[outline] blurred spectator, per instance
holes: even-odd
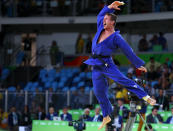
[[[29,109],[27,105],[25,105],[24,108],[24,110],[22,114],[21,124],[24,126],[27,126],[31,124],[32,123],[31,119],[31,115]]]
[[[55,66],[57,62],[58,52],[59,54],[59,48],[56,41],[52,41],[52,44],[49,51],[51,63],[51,65]]]
[[[103,117],[104,116],[100,115],[100,108],[99,107],[95,109],[95,114],[93,118],[92,119],[93,122],[102,122],[103,118]]]
[[[10,131],[18,131],[18,127],[20,123],[20,115],[16,112],[16,108],[14,107],[12,107],[11,110],[11,112],[8,117],[8,124]]]
[[[141,38],[138,44],[138,50],[141,51],[148,51],[149,47],[148,43],[146,39],[146,35],[147,34],[143,35],[142,40]]]
[[[148,123],[162,123],[163,121],[163,119],[159,113],[158,115],[158,109],[154,107],[152,109],[152,113],[147,116],[146,121]]]
[[[38,88],[35,88],[35,92],[33,94],[33,101],[34,101],[36,105],[43,105],[45,101],[45,99],[43,98],[45,98],[43,93],[40,92]]]
[[[25,53],[23,47],[21,45],[21,48],[19,52],[17,53],[16,60],[17,65],[21,66],[19,65],[25,65],[26,63]]]
[[[53,16],[57,16],[59,11],[58,10],[58,5],[59,3],[57,2],[61,0],[50,0],[50,9],[51,13]],[[61,3],[61,5],[62,5],[62,4]]]
[[[0,108],[0,128],[5,129],[7,129],[8,125],[8,113],[3,111],[3,110],[4,109]]]
[[[151,49],[154,51],[162,51],[163,50],[162,46],[159,42],[158,37],[157,35],[153,35],[153,36],[150,40],[151,45]]]
[[[168,66],[170,69],[171,65],[171,62],[169,58],[167,57],[165,60],[165,62]]]
[[[124,99],[118,99],[117,101],[120,113],[120,115],[124,118],[122,119],[127,119],[129,115],[129,110],[128,109],[124,104]]]
[[[170,102],[169,102],[171,107],[173,107],[173,96],[170,97]]]
[[[158,43],[160,45],[161,45],[163,50],[167,50],[168,49],[167,45],[167,41],[166,38],[165,38],[163,33],[161,32],[159,32]]]
[[[118,84],[117,85],[116,89],[117,91],[115,95],[115,98],[118,99],[123,99],[124,97],[122,91],[122,85]]]
[[[92,117],[90,115],[90,110],[91,109],[87,108],[84,110],[84,114],[80,116],[81,117],[78,119],[82,120],[87,121],[92,121]]]
[[[169,75],[168,77],[166,72],[163,72],[161,77],[159,78],[158,83],[158,88],[163,89],[164,89],[164,90],[169,88],[170,86],[169,79]]]
[[[173,61],[172,61],[169,67],[171,70],[172,72],[173,70]]]
[[[122,116],[119,115],[119,109],[117,105],[114,105],[113,111],[112,114],[113,119],[113,123],[111,123],[116,129],[116,131],[122,131],[123,127],[123,120]],[[107,128],[109,125],[108,123],[108,125]]]
[[[154,57],[150,57],[150,60],[147,64],[146,62],[146,67],[149,72],[150,72],[153,67],[153,71],[156,71],[159,66],[160,68],[161,64],[159,62],[155,61]],[[151,66],[152,66],[152,67],[151,68]]]
[[[84,52],[88,53],[91,53],[92,41],[92,37],[89,33],[86,43],[86,51]]]
[[[147,78],[150,82],[152,80],[153,81],[157,79],[158,77],[157,71],[155,70],[154,69],[154,65],[152,65],[151,64],[150,69],[147,73]]]
[[[163,93],[164,93],[162,89],[160,89],[159,92],[159,96],[157,97],[156,98],[157,103],[161,105],[160,106],[164,107],[163,108],[163,110],[165,110],[169,111],[169,102],[167,96],[164,95]]]
[[[88,101],[89,95],[87,94],[85,94],[85,89],[82,85],[82,87],[80,87],[80,89],[78,93],[76,98],[75,99],[76,103],[77,101],[77,107],[80,108],[85,108],[85,106],[89,104],[89,99]]]
[[[24,94],[23,90],[22,90],[20,85],[17,85],[15,95],[15,96],[13,97],[14,101],[13,105],[14,103],[17,110],[18,111],[22,111],[23,110],[24,102],[23,103],[24,98]]]
[[[56,112],[55,112],[53,107],[49,107],[49,112],[46,116],[45,120],[54,120],[56,116],[57,118],[58,116]]]
[[[72,121],[72,116],[69,112],[68,114],[68,109],[69,108],[65,107],[63,109],[63,114],[60,115],[62,121]]]
[[[58,98],[56,97],[58,97],[57,94],[56,95],[54,91],[53,93],[53,88],[49,88],[48,100],[49,106],[50,108],[51,106],[54,107]]]
[[[152,11],[152,1],[148,0],[150,1],[146,0],[148,1],[144,0],[139,0],[141,1],[135,0],[131,0],[131,13],[147,13]]]
[[[44,120],[46,116],[46,115],[43,108],[41,107],[43,106],[38,106],[38,110],[36,114],[36,119],[39,120]]]
[[[169,77],[170,87],[172,90],[173,88],[173,71],[172,71]]]
[[[26,65],[30,65],[30,62],[32,58],[31,57],[32,42],[29,35],[28,33],[25,38],[24,37],[22,43],[23,41],[23,43],[25,55]]]
[[[76,46],[75,44],[76,50],[76,54],[80,54],[83,53],[84,49],[84,41],[82,37],[82,34],[79,34],[77,39],[76,42]]]
[[[172,115],[169,117],[167,119],[165,123],[172,124],[173,124],[173,106],[171,109]]]

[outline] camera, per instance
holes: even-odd
[[[69,126],[73,126],[76,131],[82,131],[86,129],[86,123],[82,120],[73,120],[75,121],[70,121],[69,124]]]

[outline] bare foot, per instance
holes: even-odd
[[[105,116],[107,117],[104,117],[102,123],[98,129],[98,130],[102,129],[105,125],[111,121],[111,118],[109,116]]]
[[[154,106],[156,104],[156,100],[152,98],[148,98],[147,101],[150,105]]]

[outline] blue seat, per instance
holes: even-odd
[[[81,87],[85,85],[85,82],[81,81],[83,82],[79,82],[78,85],[78,87]]]
[[[35,92],[36,89],[37,88],[32,86],[29,90],[29,91],[34,92]]]
[[[46,90],[47,89],[51,87],[51,82],[46,82],[45,85]]]
[[[80,77],[76,77],[73,79],[73,83],[79,82],[81,78]]]
[[[91,79],[92,77],[92,73],[90,72],[89,71],[86,75],[87,78]]]
[[[58,86],[58,82],[53,82],[52,84],[52,88],[56,88],[57,90]]]
[[[38,89],[41,93],[43,91],[43,87],[38,87]]]
[[[64,92],[66,92],[70,89],[68,87],[64,87],[62,90]]]
[[[80,78],[84,78],[86,75],[86,73],[85,72],[81,72],[79,75]]]
[[[6,69],[6,68],[2,70],[1,79],[4,80],[7,78],[10,73],[9,69]]]
[[[91,92],[90,91],[90,87],[85,87],[85,93]]]
[[[153,81],[151,82],[151,86],[153,89],[155,85],[158,84],[158,81]]]
[[[33,83],[32,82],[28,82],[25,87],[25,88],[30,89],[32,87]]]
[[[63,88],[65,83],[64,82],[60,82],[59,84],[58,82],[58,88]]]
[[[34,82],[32,85],[32,87],[36,87],[35,88],[39,86],[39,83],[38,82]]]
[[[16,87],[12,86],[8,88],[8,91],[12,92],[16,91]]]
[[[70,91],[76,91],[78,89],[76,87],[72,87],[71,86]]]

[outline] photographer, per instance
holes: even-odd
[[[121,99],[117,99],[118,106],[121,116],[122,114],[123,119],[128,119],[129,113],[129,111],[127,107],[125,106],[124,105],[124,100],[122,97]]]
[[[87,108],[84,110],[84,114],[80,116],[79,120],[90,121],[92,121],[92,117],[90,115],[90,110],[91,109]]]
[[[109,123],[107,125],[106,131],[122,131],[123,127],[123,120],[122,116],[119,115],[119,109],[117,105],[114,105],[113,111],[111,117],[112,121]]]

